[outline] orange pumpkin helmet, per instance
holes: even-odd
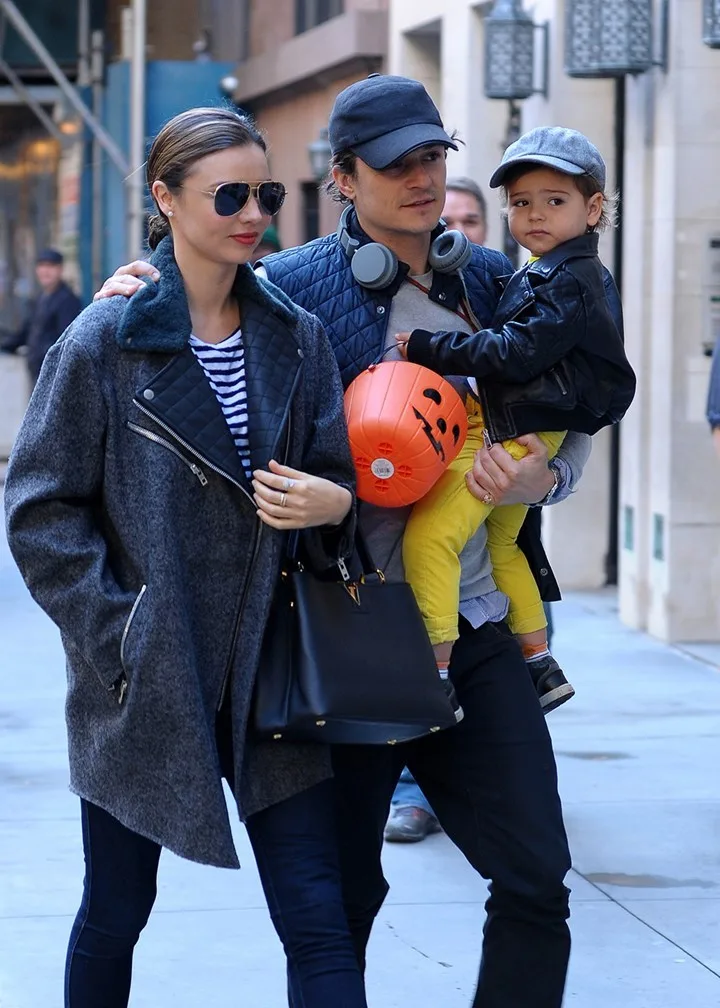
[[[387,361],[369,367],[352,382],[345,393],[345,408],[352,454],[357,474],[357,494],[361,500],[387,507],[398,507],[414,503],[426,494],[461,450],[467,431],[466,410],[461,396],[445,378],[422,366],[404,361]]]

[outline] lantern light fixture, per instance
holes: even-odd
[[[331,155],[331,148],[328,136],[328,132],[327,128],[321,128],[318,135],[318,138],[307,145],[307,152],[313,177],[319,182],[323,180],[328,172],[328,168]]]
[[[485,19],[485,81],[484,90],[486,97],[497,99],[520,100],[539,93],[547,97],[548,63],[548,24],[535,25],[529,14],[523,9],[522,0],[495,0],[494,6]],[[535,35],[539,29],[543,34],[543,54],[542,83],[540,88],[535,88]]]
[[[565,70],[568,76],[578,78],[610,78],[643,73],[655,66],[667,69],[668,0],[661,0],[659,20],[659,59],[654,56],[653,8],[655,0],[568,0],[566,8],[565,33]]]

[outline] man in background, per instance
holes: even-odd
[[[478,184],[468,177],[448,178],[446,198],[442,215],[449,230],[457,230],[463,233],[475,244],[485,245],[487,233],[487,207],[485,198]]]
[[[389,842],[412,843],[423,841],[429,834],[440,831],[441,827],[429,803],[407,767],[405,766],[393,795],[391,812],[384,831],[384,839]],[[487,206],[485,198],[477,183],[467,177],[456,177],[447,179],[445,201],[442,216],[449,229],[461,231],[475,244],[484,245],[487,233]]]
[[[15,335],[5,340],[0,349],[7,353],[13,353],[23,346],[27,348],[27,365],[33,387],[37,379],[46,353],[80,312],[82,307],[79,298],[63,280],[63,256],[59,251],[49,248],[41,251],[36,260],[36,276],[40,289],[39,295],[31,304],[26,320]]]

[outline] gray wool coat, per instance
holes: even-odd
[[[130,300],[118,297],[93,304],[83,312],[49,352],[10,458],[4,494],[10,549],[34,598],[61,629],[69,683],[66,708],[72,791],[110,812],[126,826],[189,859],[225,867],[238,867],[223,790],[215,736],[216,711],[228,690],[231,703],[237,805],[243,818],[331,776],[326,747],[254,742],[247,725],[260,644],[284,546],[284,535],[259,523],[241,461],[214,393],[188,345],[191,325],[184,289],[168,238],[153,256],[162,276]],[[270,457],[353,488],[354,475],[347,442],[340,381],[335,360],[319,322],[246,267],[239,268],[235,288],[241,309],[249,409],[249,441],[253,468],[266,468]],[[350,551],[354,515],[338,529],[306,532],[306,546],[316,566],[327,567]]]

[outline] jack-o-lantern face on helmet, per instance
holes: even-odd
[[[354,380],[345,392],[345,408],[352,454],[357,474],[357,494],[360,499],[386,507],[397,507],[414,503],[426,494],[461,450],[467,431],[467,419],[463,400],[450,383],[425,367],[407,362],[393,361],[371,366]]]

